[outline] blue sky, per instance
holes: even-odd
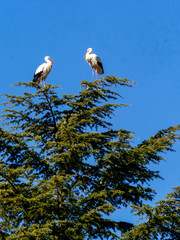
[[[22,81],[27,82],[32,80],[34,72],[39,65],[44,62],[44,56],[49,55],[56,64],[45,82],[62,86],[61,94],[69,94],[81,91],[80,82],[84,80],[92,81],[91,69],[83,57],[88,47],[92,47],[95,53],[101,57],[106,75],[114,75],[120,78],[132,79],[138,84],[133,88],[124,88],[119,90],[124,99],[119,101],[132,105],[119,111],[113,119],[115,128],[122,128],[133,131],[138,138],[137,143],[155,134],[158,130],[179,124],[180,82],[180,0],[153,0],[149,1],[145,0],[110,0],[93,0],[89,1],[79,0],[64,1],[58,0],[51,1],[47,0],[26,1],[20,0],[7,0],[1,2],[0,15],[0,40],[1,56],[0,60],[1,76],[1,86],[0,93],[15,93],[20,94],[22,89],[14,88],[10,85]],[[154,181],[151,186],[157,190],[156,201],[164,197],[174,187],[179,185],[180,181],[179,171],[180,167],[180,144],[176,143],[175,148],[176,152],[165,154],[166,161],[161,163],[157,168],[165,180]]]

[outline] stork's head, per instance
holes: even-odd
[[[49,56],[47,56],[44,58],[46,62],[50,62],[49,61],[55,65],[55,63],[51,60]]]
[[[92,48],[88,48],[86,53],[84,57],[86,57],[87,54],[91,54],[93,50]]]
[[[88,48],[87,51],[87,52],[91,54],[93,50],[92,48]]]

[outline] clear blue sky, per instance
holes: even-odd
[[[36,0],[32,1],[22,0],[8,0],[1,1],[0,16],[0,50],[1,86],[0,93],[19,93],[20,89],[11,87],[11,85],[20,81],[28,82],[32,80],[34,72],[39,65],[44,62],[44,56],[49,55],[56,64],[45,82],[62,86],[62,94],[75,93],[81,90],[80,83],[84,79],[92,81],[91,69],[83,57],[88,47],[92,47],[95,53],[101,57],[106,75],[114,75],[121,78],[129,78],[137,82],[136,87],[130,89],[126,88],[120,89],[120,94],[125,98],[122,102],[131,104],[130,107],[118,111],[113,121],[116,128],[123,128],[134,131],[138,143],[159,131],[170,126],[180,124],[180,115],[179,111],[180,93],[180,1],[176,0],[140,0],[136,1],[132,0],[92,0],[88,1],[80,0],[63,1],[59,0]],[[175,145],[176,153],[168,153],[165,157],[167,162],[162,162],[158,167],[164,180],[153,181],[152,185],[157,191],[156,201],[164,197],[174,187],[180,185],[180,143]]]

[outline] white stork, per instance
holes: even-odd
[[[92,54],[93,49],[92,48],[88,48],[86,53],[84,57],[85,57],[86,62],[90,64],[89,65],[91,66],[92,69],[93,80],[94,83],[94,71],[93,69],[95,69],[96,73],[96,81],[97,79],[97,73],[101,75],[102,73],[103,75],[104,71],[101,59],[95,54]]]
[[[47,56],[43,59],[45,59],[46,63],[41,64],[37,69],[34,74],[33,82],[35,82],[39,84],[40,82],[41,84],[42,87],[42,82],[44,79],[44,87],[45,85],[45,80],[47,77],[52,68],[52,63],[55,64],[50,58],[51,57]]]

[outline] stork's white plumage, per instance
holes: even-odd
[[[96,81],[97,79],[97,73],[101,75],[102,73],[103,75],[104,71],[101,59],[95,54],[92,54],[92,50],[93,52],[92,48],[88,48],[86,53],[84,57],[85,57],[86,62],[90,64],[88,65],[90,65],[92,69],[93,81],[94,81],[94,71],[93,69],[95,69],[96,73]]]
[[[54,62],[49,58],[51,57],[47,56],[43,59],[45,59],[46,63],[41,64],[37,69],[34,74],[33,82],[35,82],[39,84],[40,82],[42,87],[42,82],[44,79],[44,87],[45,85],[45,80],[47,77],[52,68],[52,62],[54,65]]]

